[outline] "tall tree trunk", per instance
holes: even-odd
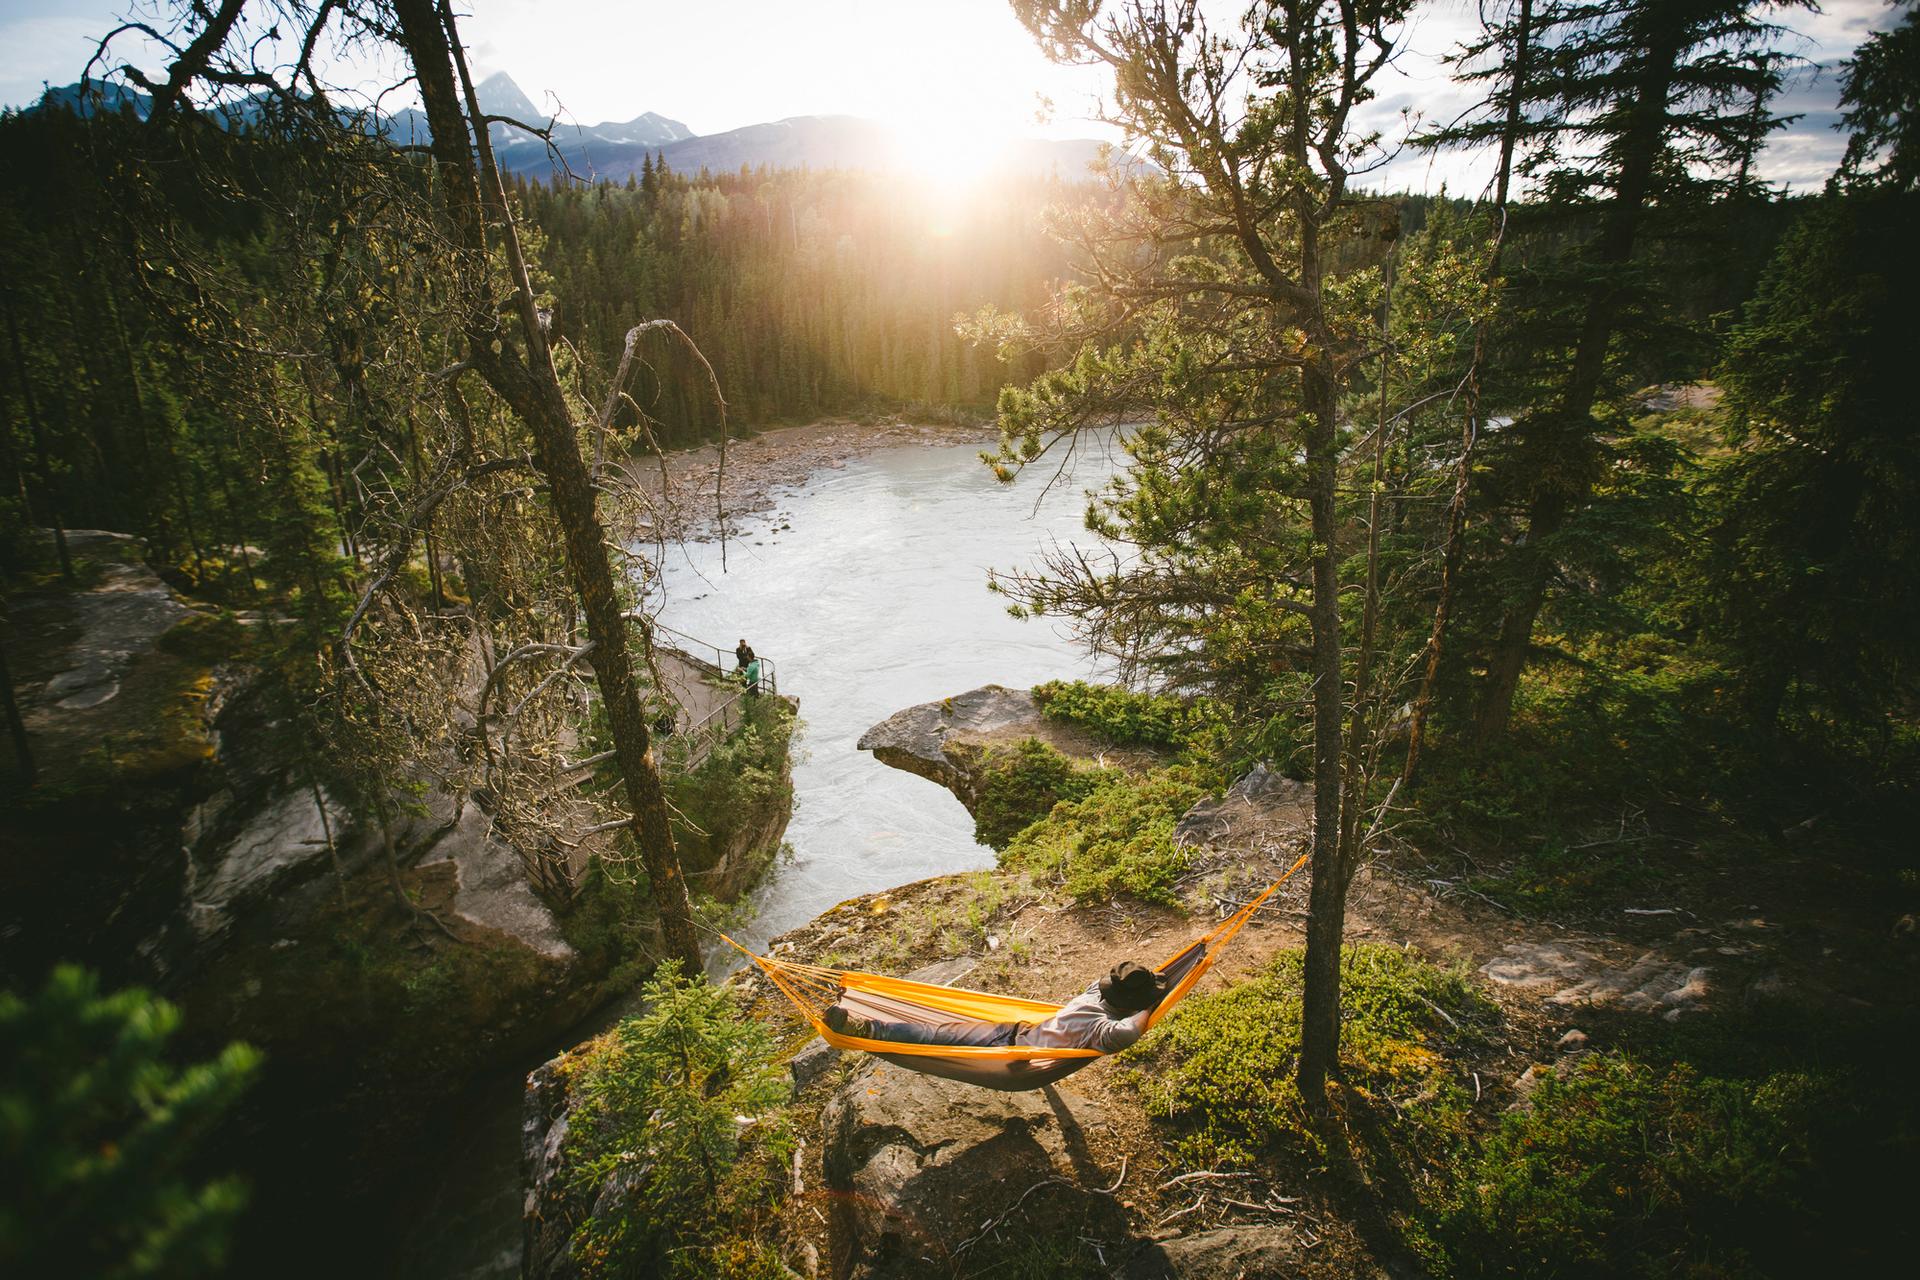
[[[1594,284],[1563,391],[1541,425],[1542,445],[1534,463],[1542,479],[1529,505],[1527,543],[1520,550],[1516,589],[1501,622],[1476,718],[1475,741],[1484,746],[1503,736],[1530,647],[1535,621],[1544,604],[1554,567],[1550,542],[1585,505],[1592,495],[1593,467],[1585,455],[1595,443],[1592,416],[1622,300],[1617,275],[1630,262],[1664,142],[1667,105],[1680,54],[1678,18],[1656,25],[1637,88],[1633,124],[1626,136],[1620,181],[1602,219],[1594,253]]]
[[[1301,1047],[1297,1082],[1308,1106],[1317,1109],[1323,1101],[1326,1080],[1337,1071],[1340,1018],[1340,965],[1349,870],[1342,848],[1342,777],[1344,698],[1339,610],[1336,493],[1337,469],[1337,386],[1324,361],[1303,371],[1305,401],[1313,422],[1305,446],[1314,555],[1311,610],[1314,729],[1314,821],[1302,1005]]]
[[[70,584],[75,581],[64,525],[61,518],[58,499],[54,491],[50,460],[45,431],[24,353],[11,296],[0,291],[0,307],[4,307],[10,350],[28,418],[35,455],[38,484],[46,514],[53,532],[63,580]]]
[[[535,464],[549,485],[551,505],[562,530],[566,562],[594,645],[593,662],[633,816],[633,829],[660,917],[665,954],[682,960],[689,974],[701,966],[684,876],[678,862],[665,801],[628,649],[626,627],[585,461],[535,311],[531,283],[491,154],[486,124],[475,107],[451,13],[429,0],[394,0],[401,38],[413,65],[429,121],[445,201],[456,240],[476,265],[485,261],[487,205],[495,208],[513,276],[525,361],[501,346],[492,298],[478,290],[465,321],[473,366],[530,430]]]
[[[1444,545],[1440,586],[1426,652],[1422,680],[1411,707],[1408,748],[1400,776],[1404,785],[1413,782],[1424,746],[1426,726],[1443,659],[1447,633],[1464,557],[1466,517],[1475,447],[1484,428],[1481,376],[1491,325],[1490,314],[1477,323],[1467,376],[1462,447],[1456,466]],[[1519,0],[1512,76],[1501,138],[1493,204],[1495,230],[1483,279],[1490,286],[1497,282],[1506,238],[1512,162],[1520,125],[1522,93],[1529,67],[1532,30],[1532,0]]]

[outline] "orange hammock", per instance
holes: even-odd
[[[837,1048],[871,1053],[912,1070],[1002,1090],[1025,1090],[1052,1083],[1104,1055],[1099,1050],[1021,1046],[969,1046],[907,1043],[848,1035],[833,1031],[824,1021],[825,1010],[836,1002],[862,1018],[923,1024],[1039,1022],[1059,1012],[1061,1005],[876,975],[803,964],[760,955],[721,935],[757,965],[799,1009],[820,1037]],[[1148,1027],[1155,1025],[1186,995],[1255,912],[1311,855],[1303,854],[1282,875],[1211,932],[1186,946],[1156,969],[1169,981],[1167,993],[1149,1015]]]

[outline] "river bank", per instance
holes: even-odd
[[[621,526],[637,541],[707,541],[719,538],[723,522],[730,537],[747,531],[746,518],[772,510],[777,492],[801,486],[821,471],[838,470],[879,450],[912,446],[991,445],[999,436],[993,424],[930,424],[894,418],[877,420],[834,419],[758,432],[749,437],[656,456],[632,455],[620,463],[633,504]]]

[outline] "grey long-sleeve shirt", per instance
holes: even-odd
[[[1058,1013],[1022,1031],[1015,1039],[1017,1044],[1042,1048],[1090,1048],[1109,1053],[1128,1047],[1144,1033],[1150,1010],[1117,1018],[1100,998],[1097,978],[1084,992],[1066,1003]]]

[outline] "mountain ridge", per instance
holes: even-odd
[[[798,115],[700,136],[679,120],[648,110],[628,120],[582,125],[543,112],[507,71],[495,71],[474,87],[482,114],[510,118],[519,124],[550,128],[551,142],[496,119],[488,128],[498,164],[508,173],[545,179],[560,171],[591,181],[619,181],[638,173],[649,158],[679,173],[720,172],[759,167],[892,171],[927,168],[928,157],[914,152],[914,142],[881,120],[847,115]],[[1010,140],[992,167],[1007,172],[1072,179],[1084,177],[1104,144],[1088,139],[1057,140],[1023,138]],[[30,111],[56,106],[84,115],[94,109],[127,110],[144,119],[152,103],[147,94],[116,84],[90,85],[91,98],[78,83],[48,90]],[[377,117],[377,130],[399,144],[418,144],[431,137],[423,112],[411,107]],[[246,103],[224,113],[228,120],[252,118]]]

